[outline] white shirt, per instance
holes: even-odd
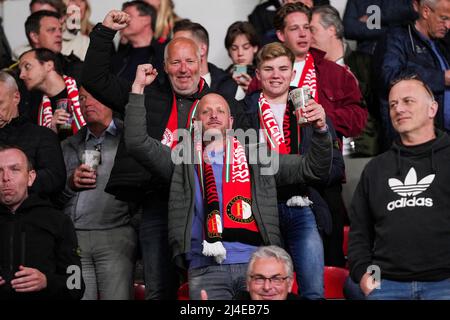
[[[208,73],[202,76],[201,76],[208,85],[208,87],[211,87],[211,84],[212,80],[210,72],[208,72]]]
[[[294,67],[293,68],[295,73],[295,77],[294,78],[291,82],[290,85],[296,87],[297,87],[305,65],[306,61],[307,60],[302,60],[304,61],[298,61],[294,63]]]

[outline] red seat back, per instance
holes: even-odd
[[[134,295],[135,295],[134,299],[137,300],[145,300],[145,286],[144,284],[134,283]]]
[[[180,300],[189,300],[189,291],[188,282],[184,282],[179,288],[177,292],[177,299]]]
[[[327,299],[345,299],[343,292],[344,285],[345,281],[349,274],[349,272],[347,269],[336,267],[326,266],[324,269],[324,275],[325,297]]]

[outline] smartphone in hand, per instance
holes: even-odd
[[[242,74],[247,73],[247,65],[236,65],[234,66],[233,77],[240,76]]]

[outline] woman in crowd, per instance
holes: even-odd
[[[239,85],[237,94],[236,95],[236,99],[240,100],[244,97],[250,83],[255,74],[254,58],[260,46],[260,41],[253,26],[249,22],[243,21],[237,21],[228,28],[225,40],[225,46],[232,61],[232,64],[225,70],[230,73],[235,81]]]

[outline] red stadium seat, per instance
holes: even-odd
[[[177,292],[177,299],[180,300],[189,300],[189,291],[188,282],[184,282],[179,288]]]
[[[325,299],[345,299],[343,292],[344,285],[345,281],[349,274],[349,271],[346,269],[337,267],[325,266],[324,273]]]
[[[145,285],[143,284],[138,283],[134,283],[134,295],[135,295],[134,299],[137,300],[145,300]]]

